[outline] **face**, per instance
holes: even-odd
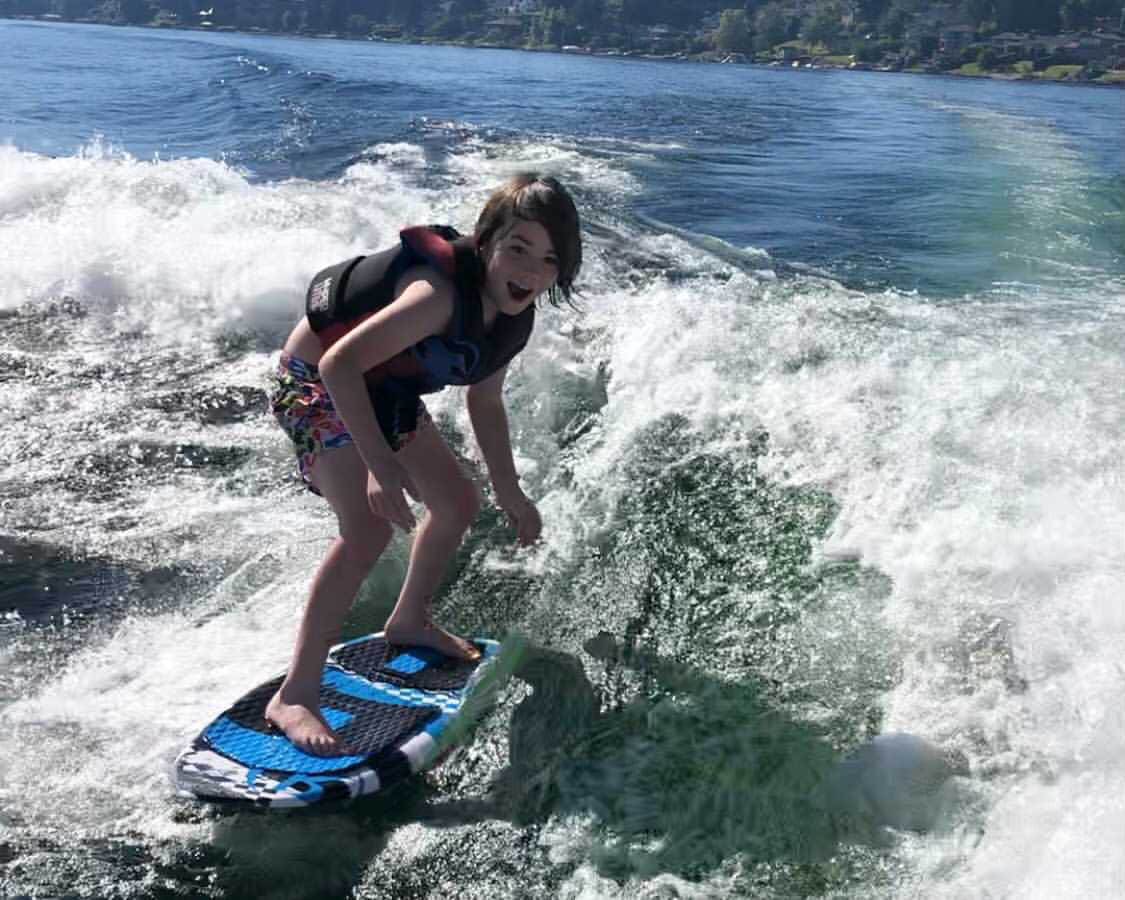
[[[547,230],[540,223],[519,219],[515,219],[500,231],[487,249],[486,279],[483,294],[498,312],[511,316],[521,313],[541,295],[555,284],[559,271],[558,258]]]

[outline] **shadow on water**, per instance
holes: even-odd
[[[603,834],[591,855],[604,875],[619,878],[635,873],[671,872],[689,877],[702,875],[738,852],[759,860],[815,861],[830,858],[838,840],[832,820],[812,806],[811,793],[831,768],[837,754],[820,729],[794,721],[765,702],[753,683],[724,682],[696,669],[623,645],[604,632],[589,641],[587,648],[610,665],[640,669],[659,686],[659,695],[635,699],[622,707],[603,710],[604,699],[587,678],[582,663],[572,655],[530,647],[515,674],[534,689],[513,711],[510,724],[510,762],[496,779],[488,800],[456,802],[432,807],[433,821],[474,815],[508,818],[521,825],[544,821],[550,815],[593,814]]]
[[[0,534],[0,613],[34,626],[72,627],[87,622],[113,623],[128,611],[158,606],[168,600],[172,592],[182,588],[181,581],[192,574],[180,566],[158,566],[147,568],[131,563],[81,552],[44,542],[17,538]]]
[[[669,872],[690,879],[701,878],[731,858],[784,869],[796,895],[815,894],[830,884],[845,845],[878,848],[891,843],[888,828],[930,831],[941,813],[940,789],[952,775],[968,775],[966,760],[903,734],[879,739],[842,758],[820,727],[793,719],[765,699],[754,682],[728,682],[620,642],[604,632],[587,641],[586,651],[610,665],[644,670],[660,687],[660,694],[608,709],[578,657],[529,646],[514,674],[534,689],[510,715],[509,765],[495,777],[487,798],[436,803],[427,810],[428,821],[435,824],[501,818],[525,827],[553,817],[594,817],[596,838],[585,837],[582,853],[604,876],[617,880]],[[871,802],[870,777],[873,772],[882,786],[883,807]],[[901,776],[888,767],[887,749],[910,774]]]
[[[71,657],[86,650],[94,637],[109,634],[127,615],[146,614],[177,607],[202,580],[202,573],[181,565],[146,566],[36,541],[0,535],[0,703],[25,696],[40,686],[46,672],[62,672]]]
[[[878,617],[892,586],[885,575],[852,559],[822,560],[816,550],[839,511],[834,497],[816,486],[784,484],[762,470],[770,441],[767,433],[726,431],[735,449],[712,447],[682,416],[668,415],[639,433],[621,469],[622,490],[609,527],[591,541],[583,557],[548,582],[543,592],[573,614],[565,626],[571,647],[578,647],[595,631],[619,634],[626,645],[735,681],[755,680],[766,699],[785,708],[805,710],[826,726],[836,749],[845,749],[880,731],[879,696],[899,679],[899,646]],[[643,667],[630,678],[607,672],[604,678],[618,681],[614,695],[649,691],[652,675]]]
[[[735,858],[757,885],[779,888],[783,897],[810,896],[891,874],[886,850],[895,844],[892,829],[929,832],[947,811],[949,778],[969,774],[964,758],[907,735],[880,736],[849,756],[839,754],[821,727],[792,718],[770,701],[753,681],[729,682],[621,642],[604,632],[586,641],[586,653],[609,667],[644,671],[657,692],[618,706],[590,681],[581,657],[532,645],[521,646],[513,676],[531,689],[508,715],[508,759],[479,796],[449,799],[440,792],[412,791],[408,803],[379,808],[371,825],[414,824],[451,832],[451,840],[427,845],[406,869],[398,858],[373,860],[358,897],[440,896],[450,880],[466,882],[506,866],[522,886],[511,896],[548,896],[582,863],[620,885],[666,874],[699,882]],[[549,831],[564,853],[548,853]]]

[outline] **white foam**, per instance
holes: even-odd
[[[9,250],[0,261],[0,308],[11,308],[28,301],[65,296],[77,297],[125,328],[148,327],[165,341],[190,342],[195,336],[214,337],[236,328],[263,329],[280,336],[299,315],[305,286],[319,265],[389,244],[403,225],[430,220],[433,209],[408,197],[398,153],[391,160],[355,164],[339,182],[313,183],[297,180],[259,185],[225,163],[202,159],[141,162],[123,153],[97,149],[77,157],[53,159],[0,147],[0,242]]]
[[[546,136],[538,139],[529,139],[502,145],[498,152],[484,137],[475,137],[465,143],[463,151],[450,157],[446,164],[451,174],[464,182],[465,186],[479,196],[478,207],[491,189],[517,172],[534,171],[558,177],[566,184],[596,191],[603,197],[625,196],[637,189],[635,177],[607,161],[593,158],[566,142]]]
[[[405,142],[384,142],[373,145],[364,152],[364,156],[373,159],[387,162],[398,167],[417,171],[422,169],[426,162],[426,154],[422,146]]]

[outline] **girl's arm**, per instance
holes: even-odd
[[[502,394],[502,389],[507,367],[506,366],[484,380],[469,387],[467,393],[467,405],[474,433],[486,464],[498,504],[508,516],[520,544],[529,545],[538,539],[542,525],[538,510],[520,487],[511,448],[509,425]]]
[[[403,473],[378,425],[367,390],[364,373],[429,336],[444,331],[452,317],[454,300],[452,285],[436,272],[423,272],[420,278],[410,283],[394,301],[350,331],[324,354],[319,364],[322,379],[367,468],[387,493],[389,508],[380,512],[407,530],[413,519],[402,493]]]

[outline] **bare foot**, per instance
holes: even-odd
[[[384,633],[388,643],[403,646],[421,646],[430,648],[455,659],[466,661],[478,661],[481,657],[481,652],[476,646],[463,638],[454,635],[439,626],[430,622],[414,625],[407,625],[388,621]]]
[[[310,754],[324,757],[346,755],[349,751],[323,718],[316,705],[300,701],[288,702],[282,699],[280,688],[267,704],[265,715],[266,721],[283,732],[298,749]]]

